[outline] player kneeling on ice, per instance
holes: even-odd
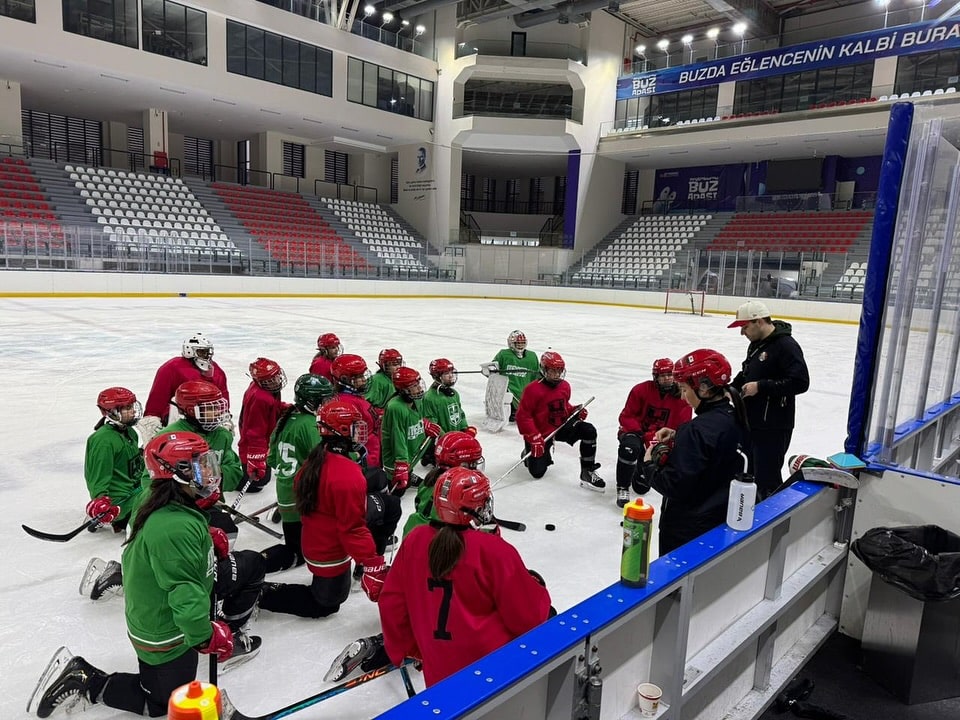
[[[517,427],[525,442],[524,456],[530,453],[525,462],[531,476],[538,479],[543,477],[549,465],[553,464],[552,456],[553,440],[545,441],[545,437],[555,432],[555,439],[570,445],[580,442],[580,486],[598,492],[604,492],[605,483],[594,471],[601,466],[595,462],[597,431],[591,423],[586,422],[587,411],[584,407],[578,413],[570,402],[571,390],[569,383],[565,379],[565,362],[558,352],[546,351],[541,355],[540,366],[541,377],[526,387],[521,398],[516,417]]]
[[[401,544],[380,596],[379,606],[385,651],[393,665],[400,665],[406,657],[421,660],[426,684],[431,686],[545,621],[550,615],[550,596],[540,577],[527,570],[517,550],[499,535],[480,531],[477,527],[493,522],[493,497],[488,478],[480,471],[457,466],[440,475],[434,488],[433,503],[438,520],[414,529]]]
[[[349,596],[351,584],[351,558],[364,568],[360,586],[374,603],[379,596],[387,570],[383,556],[377,550],[374,538],[367,525],[367,482],[357,461],[366,438],[367,428],[356,408],[342,401],[331,401],[320,408],[317,422],[322,441],[310,454],[296,478],[296,507],[302,522],[302,553],[313,576],[311,585],[265,583],[260,602],[260,609],[314,618],[324,617],[337,612]]]
[[[169,694],[176,688],[197,678],[198,653],[215,654],[221,663],[233,657],[252,657],[260,647],[260,637],[249,636],[242,628],[253,611],[263,576],[263,562],[258,553],[228,554],[226,537],[219,529],[209,527],[202,507],[219,494],[220,473],[217,455],[200,436],[187,432],[161,434],[148,443],[143,453],[151,481],[146,496],[136,512],[122,556],[125,589],[127,634],[138,657],[138,673],[106,673],[62,648],[47,667],[26,708],[43,719],[59,708],[68,709],[79,703],[99,703],[138,715],[165,716]],[[222,611],[227,620],[210,620],[211,593],[223,600]]]
[[[112,525],[114,532],[121,532],[126,528],[129,516],[134,505],[134,497],[140,488],[140,478],[143,468],[143,460],[139,445],[139,438],[134,428],[142,415],[142,408],[133,392],[123,387],[110,387],[98,394],[97,404],[102,416],[87,441],[84,465],[84,475],[90,498],[86,508],[87,515],[92,518],[102,514],[99,525],[90,526],[92,531],[102,526]]]

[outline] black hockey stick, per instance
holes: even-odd
[[[400,667],[400,671],[408,697],[411,698],[415,696],[416,692],[409,674],[408,668],[405,665]]]
[[[262,514],[277,507],[279,503],[275,501],[266,506],[255,511],[250,513],[250,517],[257,517]]]
[[[109,513],[109,507],[108,509],[89,519],[75,529],[67,533],[61,534],[49,533],[34,529],[24,524],[21,525],[22,529],[28,534],[38,539],[56,542],[67,542],[88,528],[94,527],[100,524],[101,519]],[[116,504],[124,502],[139,492],[139,486],[137,489],[119,499]]]
[[[284,539],[283,535],[263,525],[259,518],[253,517],[245,514],[235,509],[228,505],[222,503],[218,503],[213,507],[225,511],[239,520],[246,521],[254,527],[268,534],[277,539]]]
[[[277,710],[260,715],[254,716],[245,715],[235,708],[227,697],[225,691],[221,690],[225,714],[224,720],[279,720],[357,687],[389,673],[397,668],[391,664],[363,674]],[[410,665],[413,661],[408,659],[404,661],[403,666]]]
[[[499,526],[511,530],[519,532],[527,531],[526,524],[517,521],[505,520],[494,516],[494,522]]]

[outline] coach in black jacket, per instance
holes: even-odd
[[[754,475],[758,490],[758,500],[770,495],[782,482],[781,469],[790,443],[795,422],[795,396],[808,391],[809,375],[801,347],[792,336],[792,329],[789,323],[771,319],[769,310],[764,303],[752,299],[739,307],[736,320],[727,327],[737,328],[750,342],[741,370],[731,383],[743,397],[751,429],[750,472]]]

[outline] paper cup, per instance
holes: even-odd
[[[652,683],[641,683],[637,689],[639,709],[644,716],[652,717],[657,713],[662,694],[662,690],[656,685]]]

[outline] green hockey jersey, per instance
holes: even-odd
[[[266,461],[274,470],[278,506],[283,522],[295,522],[301,520],[295,506],[294,478],[307,457],[321,439],[317,426],[316,416],[310,413],[294,410],[283,425],[275,430],[270,439],[270,450]]]
[[[135,505],[133,496],[121,501],[120,499],[140,489],[140,481],[144,468],[143,456],[138,443],[138,435],[132,427],[121,428],[105,422],[88,437],[86,444],[84,475],[90,499],[108,495],[120,508],[119,520],[127,519]]]
[[[498,366],[500,374],[508,376],[508,389],[512,396],[513,409],[517,409],[524,388],[539,375],[539,361],[536,353],[525,349],[522,357],[518,357],[514,351],[508,348],[504,348],[497,353],[493,360]]]
[[[468,425],[461,403],[459,394],[454,388],[448,388],[444,393],[437,387],[430,387],[421,401],[423,417],[432,421],[439,425],[444,433],[456,430],[464,430]]]
[[[377,408],[385,408],[388,401],[395,393],[395,389],[392,380],[387,374],[382,371],[377,371],[371,377],[365,397],[370,404]]]
[[[411,472],[426,437],[424,430],[420,404],[416,401],[408,401],[397,395],[387,403],[381,426],[381,458],[382,466],[388,477],[392,475],[396,462],[402,461],[409,463]]]

